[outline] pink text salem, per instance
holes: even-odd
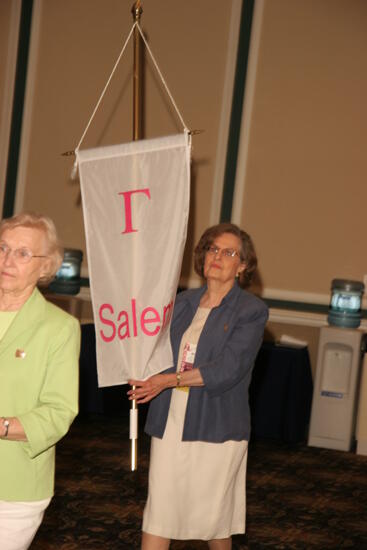
[[[161,315],[157,309],[153,307],[144,307],[141,311],[137,311],[136,298],[131,298],[130,308],[116,312],[114,308],[111,304],[107,303],[102,304],[99,309],[99,320],[105,326],[99,331],[102,339],[105,343],[113,342],[117,337],[121,340],[132,337],[137,337],[141,331],[145,336],[156,336],[160,330],[164,329],[168,325],[172,315],[173,305],[173,300],[163,307],[163,311]]]

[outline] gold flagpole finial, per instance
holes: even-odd
[[[131,11],[133,15],[135,21],[139,22],[141,15],[143,11],[142,9],[140,0],[137,0],[133,5]]]

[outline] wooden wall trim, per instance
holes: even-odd
[[[256,76],[260,44],[262,24],[265,0],[256,0],[254,10],[251,33],[251,38],[245,91],[240,133],[236,171],[234,187],[233,205],[231,218],[234,223],[240,224],[244,207],[244,197],[246,182],[246,175],[251,124],[256,82]]]
[[[214,174],[213,189],[211,201],[210,222],[210,226],[218,223],[220,219],[221,202],[222,200],[229,134],[236,68],[238,46],[240,31],[241,15],[243,0],[232,0],[231,15],[227,51],[227,57],[224,77],[222,101],[220,118],[219,122]]]
[[[11,122],[9,136],[9,143],[7,159],[5,191],[4,192],[2,212],[4,217],[10,217],[14,212],[14,205],[16,190],[16,184],[21,134],[27,71],[31,21],[32,17],[33,0],[23,0],[21,3],[18,38],[15,75],[11,115]]]
[[[255,0],[247,0],[243,2],[241,16],[241,25],[238,46],[236,72],[233,96],[227,152],[220,219],[222,221],[230,221],[232,213],[234,188],[235,188],[235,177],[239,151],[240,141],[241,126],[244,115],[244,105],[245,85],[247,91],[247,82],[252,31],[254,8]]]
[[[43,0],[34,0],[32,18],[31,35],[29,49],[28,61],[27,80],[25,93],[23,117],[22,131],[19,156],[17,179],[15,202],[14,209],[16,213],[23,210],[25,189],[27,180],[27,167],[28,163],[29,147],[31,136],[31,129],[33,105],[36,77],[36,70],[39,48],[41,21]]]
[[[7,48],[7,56],[3,84],[4,88],[3,93],[3,99],[1,107],[0,116],[1,123],[0,128],[0,158],[3,159],[0,165],[0,209],[2,213],[6,180],[7,164],[4,160],[8,158],[11,126],[11,121],[15,82],[17,57],[21,11],[22,0],[13,0],[11,3],[11,12],[9,24],[9,32]]]

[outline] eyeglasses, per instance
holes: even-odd
[[[25,247],[16,249],[12,249],[5,244],[0,242],[0,259],[6,257],[10,254],[13,254],[13,257],[16,262],[22,264],[26,264],[30,262],[32,258],[45,258],[48,256],[40,255],[36,255],[32,253],[32,251]]]
[[[240,253],[234,249],[230,248],[227,248],[221,249],[214,245],[210,245],[206,249],[208,253],[215,256],[219,253],[221,257],[223,256],[228,257],[232,257],[239,256],[240,258]]]

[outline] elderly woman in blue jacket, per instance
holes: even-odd
[[[47,217],[33,214],[23,213],[2,221],[0,225],[0,416],[0,506],[0,550],[24,550],[29,547],[53,494],[55,462],[55,445],[66,433],[78,410],[78,365],[80,334],[79,324],[77,320],[45,300],[35,285],[52,279],[62,262],[62,248],[59,246],[53,222]]]
[[[171,327],[171,341],[175,367],[144,381],[131,380],[130,384],[136,387],[127,393],[139,403],[151,401],[145,429],[152,436],[148,496],[144,512],[142,550],[168,549],[171,539],[187,540],[196,539],[207,540],[210,549],[226,550],[231,548],[231,535],[245,532],[246,501],[245,490],[248,440],[250,435],[250,418],[248,391],[254,362],[261,343],[268,312],[266,305],[259,299],[240,287],[247,284],[256,268],[257,260],[250,236],[234,224],[224,223],[206,229],[195,250],[195,269],[206,281],[205,287],[180,293],[176,300]]]

